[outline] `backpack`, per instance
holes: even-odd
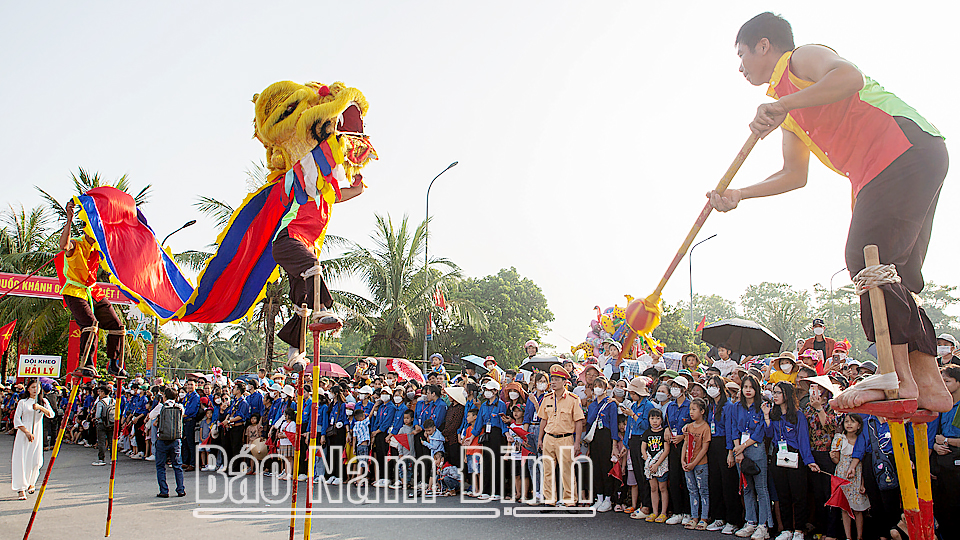
[[[106,400],[100,400],[103,404],[103,408],[101,409],[104,413],[95,419],[101,425],[109,426],[112,429],[114,417],[115,419],[116,407],[115,400],[108,397]]]
[[[164,441],[172,441],[182,438],[183,424],[183,411],[179,406],[173,405],[172,406],[162,405],[158,418],[159,422],[158,427],[158,439]]]

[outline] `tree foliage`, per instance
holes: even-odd
[[[506,269],[501,269],[496,275],[459,280],[450,290],[448,302],[468,302],[474,305],[482,312],[489,324],[487,328],[479,328],[462,322],[448,321],[444,324],[439,324],[436,339],[431,346],[431,350],[442,353],[447,357],[473,354],[484,357],[490,355],[494,356],[502,367],[516,367],[525,356],[523,345],[528,339],[538,340],[549,330],[548,323],[555,320],[541,289],[531,279],[522,277],[515,268]]]
[[[764,282],[757,285],[749,285],[740,299],[746,318],[756,321],[770,330],[784,342],[781,350],[793,349],[797,338],[803,335],[805,330],[810,324],[810,295],[808,291],[795,289],[787,283]]]

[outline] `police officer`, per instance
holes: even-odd
[[[570,375],[561,365],[553,365],[550,369],[550,381],[553,391],[545,396],[540,404],[537,415],[541,418],[541,427],[538,444],[544,458],[544,503],[550,505],[576,505],[576,493],[573,466],[574,457],[579,454],[580,442],[584,421],[584,417],[579,398],[567,390],[565,385]],[[554,476],[554,463],[559,464],[563,488],[562,503],[557,500],[556,487]]]

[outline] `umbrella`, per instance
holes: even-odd
[[[320,376],[339,377],[349,378],[350,374],[341,366],[338,364],[330,362],[319,362],[319,372]]]
[[[732,349],[748,356],[779,352],[783,342],[768,329],[755,322],[742,319],[732,318],[722,320],[704,327],[701,334],[701,339],[712,345],[726,344]]]
[[[489,370],[484,366],[485,359],[475,355],[468,355],[461,358],[461,362],[462,361],[473,365],[477,372],[477,374],[481,376],[486,374]]]
[[[550,367],[555,364],[560,364],[559,358],[552,356],[533,356],[522,362],[519,369],[525,369],[529,371],[539,370],[540,371],[548,372]]]
[[[426,384],[422,371],[412,362],[405,359],[394,358],[385,360],[385,366],[388,372],[394,372],[398,374],[399,379],[403,381],[410,380],[414,380],[422,384]]]

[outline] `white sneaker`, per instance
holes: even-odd
[[[595,501],[590,507],[590,509],[595,510],[597,510],[601,505],[603,501],[603,497],[598,495]]]
[[[298,479],[298,481],[302,482],[307,480],[307,478],[308,478],[306,474],[299,474]]]
[[[155,461],[156,459],[155,455],[148,456],[150,457],[145,458],[146,461]]]
[[[340,481],[342,480],[337,477],[332,477],[328,483],[328,484],[333,485],[339,485],[343,482]]]
[[[724,528],[725,522],[718,519],[708,525],[706,531],[718,531]]]
[[[476,497],[478,498],[476,499],[486,501],[486,500],[490,500],[493,498],[489,495],[484,493],[482,493]]]
[[[105,466],[106,464],[105,462],[101,460],[98,460],[94,462],[93,461],[92,466]]]
[[[392,488],[390,489],[398,490],[403,489],[403,483],[399,481],[397,481],[388,487]]]
[[[748,522],[740,529],[735,533],[736,536],[742,538],[746,538],[750,537],[754,533],[757,528],[757,525]]]
[[[721,532],[723,534],[728,535],[732,535],[737,531],[737,527],[731,523],[727,523],[723,528]]]
[[[498,495],[493,494],[495,495],[490,495],[489,500],[492,501],[496,501],[501,499],[502,498]]]
[[[384,479],[377,480],[373,485],[373,487],[377,487],[378,488],[387,486],[388,480],[384,478]]]
[[[608,512],[612,510],[612,505],[610,497],[604,497],[600,505],[597,509],[597,512]]]
[[[768,530],[766,525],[758,525],[751,537],[752,540],[765,540],[769,538]]]
[[[777,536],[775,540],[792,540],[793,536],[793,531],[789,531],[785,530],[786,531],[783,531]]]
[[[795,531],[792,536],[792,540],[805,540],[804,535],[802,531]]]
[[[289,479],[289,477],[285,471],[277,476],[278,479],[284,481]]]
[[[221,465],[220,467],[216,469],[218,471],[216,472],[222,473],[226,471],[226,465]]]
[[[683,518],[684,517],[680,514],[674,514],[667,519],[665,523],[668,525],[675,525],[680,524]]]
[[[318,476],[314,478],[314,483],[319,484],[322,482],[322,477]]]
[[[690,515],[688,515],[684,514],[683,516],[680,524],[685,526],[686,525],[690,523],[693,519]]]

